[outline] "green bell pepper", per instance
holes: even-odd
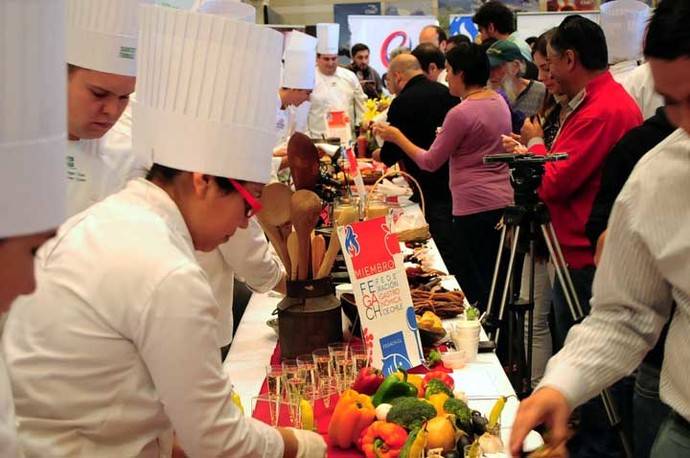
[[[386,377],[372,398],[372,402],[375,407],[382,403],[387,403],[395,398],[404,397],[417,397],[417,388],[409,383],[407,383],[407,373],[403,370],[403,380],[401,380],[393,373]]]

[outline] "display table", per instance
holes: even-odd
[[[224,365],[224,370],[228,373],[237,393],[239,393],[247,416],[251,416],[251,399],[259,394],[265,375],[265,370],[277,343],[277,336],[265,322],[272,318],[272,313],[281,297],[274,293],[253,295],[248,305],[234,339],[229,353]],[[510,396],[503,412],[501,420],[502,436],[506,445],[519,403],[498,359],[494,353],[480,353],[476,362],[468,364],[462,369],[453,371],[452,375],[457,389],[465,391],[469,399],[468,405],[473,408],[487,415],[498,396]],[[438,270],[447,271],[432,239],[428,244],[433,266]],[[446,287],[458,287],[454,278],[450,277],[443,282]],[[450,331],[455,319],[443,320],[444,327]],[[482,339],[487,338],[482,331]]]

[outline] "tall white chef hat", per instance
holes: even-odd
[[[275,129],[275,102],[279,84],[282,35],[273,30],[219,16],[149,5],[141,7],[140,63],[137,81],[137,99],[133,104],[133,147],[138,154],[149,157],[151,162],[182,170],[257,182],[266,182],[270,180],[272,150],[277,139]]]
[[[642,51],[647,22],[650,14],[650,9],[645,3],[635,0],[616,0],[601,4],[600,11],[600,23],[606,38],[609,56],[609,63],[616,63],[628,60],[634,60],[642,58]]]
[[[248,4],[240,2],[240,0],[204,0],[200,7],[198,9],[199,12],[210,14],[214,14],[229,17],[234,19],[252,23],[256,23],[256,9],[252,6]]]
[[[65,218],[65,185],[66,113],[65,22],[57,19],[65,16],[65,0],[5,0],[0,3],[0,159],[0,238],[38,233],[57,227]]]
[[[317,52],[320,54],[333,55],[337,55],[339,47],[339,39],[340,25],[336,23],[317,23],[316,28],[318,41]]]
[[[67,62],[77,66],[93,70],[127,76],[136,76],[136,59],[138,35],[138,4],[153,3],[153,0],[68,0],[67,14]]]
[[[316,50],[317,40],[313,37],[298,31],[292,31],[287,34],[284,56],[284,63],[282,83],[282,87],[294,89],[313,89],[315,84],[315,72]]]

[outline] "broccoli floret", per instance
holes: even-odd
[[[440,393],[445,393],[453,399],[454,395],[451,389],[444,383],[438,379],[432,379],[428,382],[425,393],[425,398],[429,399],[432,395]]]
[[[393,405],[387,415],[386,421],[397,424],[409,430],[419,427],[428,420],[436,416],[436,410],[431,404],[421,399],[408,397],[410,398],[402,398]]]
[[[459,399],[455,398],[450,398],[444,402],[444,410],[449,413],[455,415],[456,419],[456,425],[462,430],[468,433],[472,431],[472,412],[469,408],[466,403]]]

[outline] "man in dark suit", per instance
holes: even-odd
[[[410,54],[402,54],[393,59],[390,64],[387,79],[389,89],[397,95],[389,109],[387,122],[399,129],[408,139],[421,148],[428,149],[435,139],[437,130],[442,124],[447,112],[460,101],[451,96],[447,87],[426,77],[417,58]],[[426,203],[426,217],[432,235],[448,268],[453,272],[456,261],[453,257],[452,236],[452,205],[449,184],[449,171],[447,163],[436,172],[424,172],[398,147],[391,142],[386,142],[375,158],[389,166],[400,162],[403,169],[419,181]]]

